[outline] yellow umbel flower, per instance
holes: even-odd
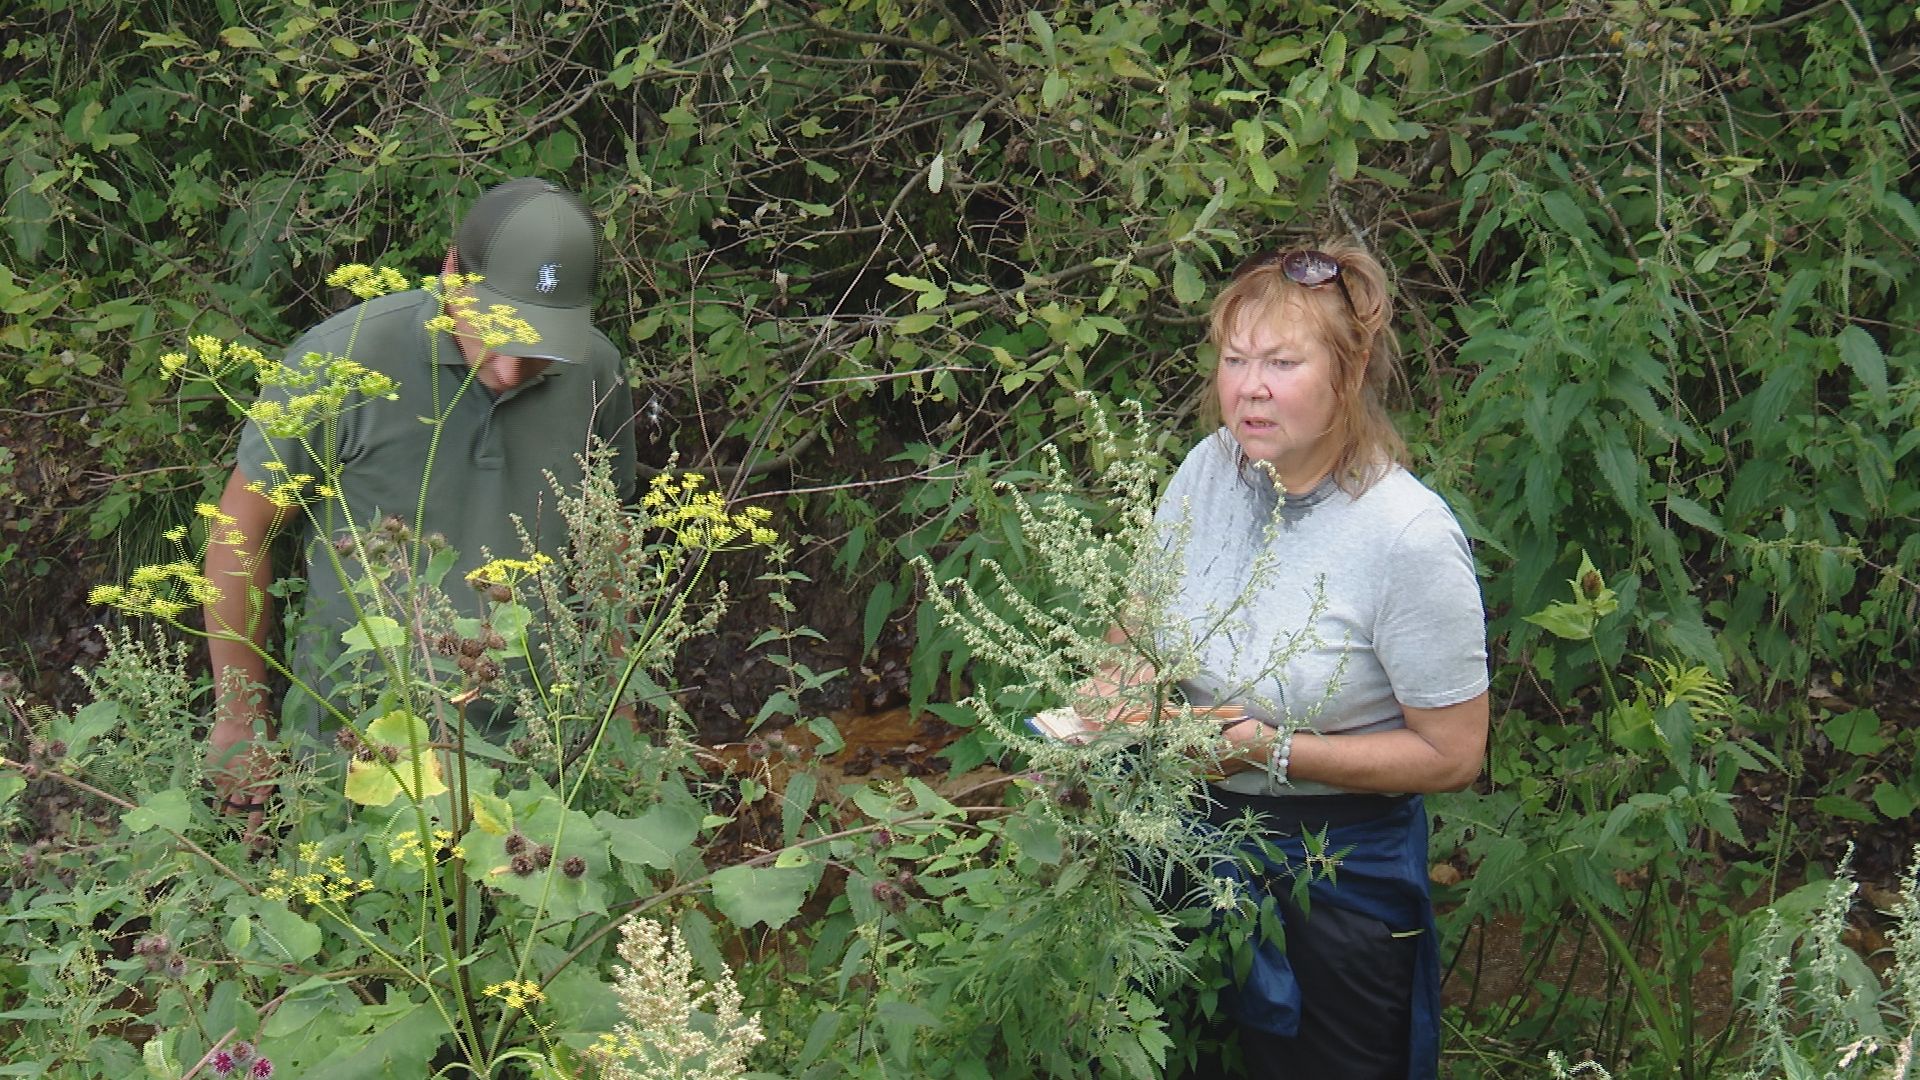
[[[371,299],[391,293],[403,291],[410,287],[409,279],[397,270],[387,267],[374,267],[357,263],[350,263],[341,266],[328,275],[326,280],[329,285],[346,289],[362,299]]]
[[[528,1004],[545,1001],[545,995],[539,985],[529,980],[509,980],[487,986],[483,992],[485,996],[501,999],[508,1008],[525,1008]]]
[[[209,604],[219,597],[221,591],[193,565],[182,559],[167,563],[145,565],[135,569],[124,586],[105,584],[97,586],[89,592],[89,603],[114,607],[130,614],[150,616],[171,621],[193,606]]]
[[[337,907],[356,896],[373,888],[372,880],[354,877],[342,855],[322,856],[321,845],[311,842],[301,843],[298,849],[299,872],[292,872],[277,866],[268,875],[268,885],[261,894],[264,898],[289,903],[299,902],[315,906],[329,905]]]
[[[495,559],[469,572],[466,577],[467,582],[477,589],[496,584],[512,587],[555,564],[552,558],[543,553],[536,553],[531,559]]]
[[[771,546],[778,542],[778,533],[770,527],[771,512],[763,507],[749,507],[736,512],[729,512],[721,492],[704,490],[705,477],[696,473],[678,474],[663,473],[654,477],[640,500],[641,509],[652,515],[650,524],[671,533],[675,545],[683,548],[715,551],[750,546]]]

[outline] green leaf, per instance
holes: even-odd
[[[1333,141],[1333,163],[1336,174],[1342,179],[1351,180],[1358,174],[1358,150],[1356,142],[1351,136],[1343,135]]]
[[[397,621],[387,616],[369,615],[346,630],[341,636],[349,654],[368,651],[375,648],[392,649],[401,645],[405,639],[404,630]]]
[[[148,1040],[142,1047],[142,1059],[147,1075],[155,1080],[176,1080],[183,1074],[179,1064],[173,1057],[172,1044],[176,1033],[166,1032]]]
[[[1066,96],[1070,86],[1064,75],[1057,71],[1049,71],[1043,82],[1041,98],[1043,108],[1052,109]]]
[[[1813,804],[1815,811],[1830,817],[1836,817],[1866,823],[1875,823],[1877,819],[1873,811],[1853,798],[1841,795],[1828,794],[1817,798]]]
[[[63,716],[56,719],[51,726],[55,737],[68,744],[68,757],[79,757],[93,739],[115,729],[122,723],[122,713],[118,703],[101,699],[79,709],[70,720]]]
[[[1853,372],[1868,392],[1869,399],[1876,411],[1884,410],[1888,404],[1889,392],[1886,362],[1878,343],[1860,326],[1847,326],[1838,336],[1837,342],[1841,358]]]
[[[1194,304],[1199,302],[1206,296],[1206,286],[1195,266],[1183,257],[1175,256],[1172,284],[1175,297],[1181,304]]]
[[[693,845],[699,831],[700,815],[697,807],[681,802],[661,802],[633,819],[618,817],[606,811],[600,811],[592,817],[595,825],[604,830],[609,840],[612,854],[621,861],[661,869],[670,869],[683,853]]]
[[[1821,726],[1821,730],[1838,750],[1857,756],[1869,756],[1879,753],[1888,745],[1888,740],[1880,735],[1881,720],[1872,709],[1859,709],[1830,718]]]
[[[1591,614],[1585,606],[1564,602],[1555,602],[1539,612],[1524,617],[1524,621],[1543,627],[1557,637],[1567,640],[1586,640],[1592,636]]]
[[[1872,796],[1876,808],[1890,821],[1900,821],[1907,818],[1920,803],[1916,802],[1914,796],[1898,785],[1882,782],[1875,786]]]
[[[812,809],[818,783],[817,777],[812,772],[796,771],[789,778],[785,789],[782,793],[782,838],[790,844],[798,839],[800,831]]]
[[[1678,495],[1669,495],[1667,502],[1668,508],[1675,516],[1688,523],[1713,534],[1718,537],[1724,537],[1724,530],[1718,519],[1706,508],[1692,499]]]
[[[519,832],[527,838],[530,849],[543,844],[551,849],[551,860],[547,868],[530,868],[528,873],[517,872],[502,842],[472,828],[459,841],[467,854],[467,876],[475,882],[515,898],[530,909],[543,907],[545,919],[563,922],[605,911],[605,879],[610,867],[608,834],[583,812],[564,808],[556,796],[523,790],[510,795]],[[565,874],[566,862],[577,857],[584,864],[578,877]]]
[[[1618,503],[1629,515],[1638,516],[1643,510],[1639,498],[1640,463],[1618,428],[1608,427],[1600,438],[1600,443],[1594,451],[1595,460],[1600,472]]]
[[[301,917],[283,904],[263,900],[258,901],[256,911],[261,937],[270,953],[282,962],[301,963],[313,957],[319,950],[323,935],[319,927]]]
[[[929,280],[924,278],[894,273],[888,273],[886,280],[897,287],[918,293],[925,293],[937,291],[939,287]]]
[[[889,579],[882,579],[869,594],[863,617],[863,643],[861,653],[863,657],[871,652],[896,604],[895,583]]]
[[[506,800],[485,792],[469,791],[470,810],[475,827],[490,835],[504,836],[513,830],[514,822],[512,807]]]
[[[235,48],[258,49],[262,48],[262,43],[252,30],[245,27],[231,27],[221,30],[218,36],[221,42],[230,47]]]
[[[945,175],[945,162],[944,153],[936,153],[929,166],[927,183],[930,193],[938,194],[944,185]]]
[[[714,905],[728,920],[742,929],[762,922],[772,929],[782,926],[797,915],[819,876],[819,866],[793,868],[730,866],[715,873],[711,880]]]
[[[825,716],[816,716],[807,721],[805,727],[819,739],[817,753],[821,756],[829,756],[840,751],[845,745],[845,741],[832,719]]]
[[[1056,823],[1042,813],[1024,813],[1013,818],[1007,823],[1005,834],[1024,855],[1046,865],[1056,865],[1064,854],[1064,846]]]
[[[937,313],[919,312],[899,318],[896,323],[896,331],[903,335],[911,335],[920,333],[938,324],[940,317]]]
[[[23,790],[27,786],[24,778],[17,774],[9,772],[0,776],[0,807],[4,806]]]
[[[404,710],[393,710],[374,721],[368,728],[366,740],[376,745],[392,747],[400,752],[397,760],[389,762],[379,756],[367,761],[354,760],[349,766],[344,793],[349,800],[367,806],[387,806],[404,792],[416,801],[444,793],[448,790],[443,780],[439,755],[428,747],[429,735],[425,721]]]
[[[131,833],[138,834],[158,827],[175,834],[185,831],[191,819],[191,808],[185,792],[176,788],[169,788],[151,795],[136,808],[126,813],[122,821]]]
[[[1546,192],[1542,197],[1542,206],[1550,220],[1567,235],[1576,239],[1590,235],[1584,213],[1567,194],[1558,190]]]

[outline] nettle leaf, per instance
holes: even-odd
[[[1889,400],[1888,376],[1885,358],[1877,342],[1863,329],[1857,326],[1847,326],[1838,336],[1837,343],[1840,356],[1866,389],[1871,403],[1876,410],[1885,410]]]
[[[715,906],[728,920],[743,928],[762,922],[771,928],[778,928],[795,917],[820,877],[820,864],[802,867],[767,867],[731,866],[716,872],[711,879],[712,895]]]

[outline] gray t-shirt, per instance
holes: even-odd
[[[1193,449],[1171,481],[1155,519],[1180,556],[1171,630],[1161,633],[1162,648],[1195,648],[1202,673],[1181,686],[1195,704],[1239,701],[1269,724],[1283,718],[1322,733],[1354,733],[1404,727],[1402,707],[1439,708],[1469,700],[1489,688],[1484,611],[1467,540],[1443,499],[1397,465],[1356,499],[1329,479],[1312,491],[1279,498],[1263,470],[1240,467],[1238,446],[1223,428]],[[1245,793],[1327,794],[1336,788],[1304,782],[1273,790],[1263,769],[1228,776],[1221,786]],[[1270,533],[1275,570],[1243,605],[1234,602],[1248,585]],[[1297,650],[1275,670],[1271,659],[1291,644]],[[1277,531],[1269,527],[1277,507],[1281,518]]]

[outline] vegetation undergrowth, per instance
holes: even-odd
[[[1915,662],[1920,618],[1920,339],[1915,296],[1920,30],[1906,0],[1464,5],[1103,2],[958,6],[937,2],[603,3],[530,14],[406,5],[217,4],[34,0],[1,11],[0,346],[0,573],[9,602],[4,661],[32,692],[71,660],[39,642],[94,581],[173,560],[172,529],[211,492],[251,371],[233,364],[212,384],[169,377],[173,330],[266,351],[345,297],[319,285],[342,251],[383,250],[416,269],[437,264],[454,208],[500,175],[550,175],[585,193],[607,229],[609,331],[630,355],[647,461],[679,461],[728,496],[759,495],[805,543],[767,590],[855,597],[828,633],[869,647],[900,623],[913,625],[912,697],[976,732],[949,751],[956,767],[998,760],[1002,738],[953,700],[1013,681],[926,600],[933,579],[1025,583],[1034,564],[998,482],[1035,483],[1049,444],[1089,490],[1098,457],[1077,442],[1092,397],[1144,406],[1136,453],[1170,453],[1197,437],[1191,404],[1210,361],[1195,324],[1198,305],[1241,255],[1329,230],[1357,234],[1401,272],[1414,468],[1453,501],[1484,565],[1502,704],[1486,792],[1438,804],[1435,858],[1466,870],[1453,935],[1497,912],[1519,913],[1533,969],[1513,1001],[1476,1002],[1456,1019],[1483,1072],[1526,1076],[1549,1046],[1592,1048],[1613,1072],[1734,1069],[1748,1042],[1689,1011],[1680,983],[1758,931],[1736,915],[1832,857],[1827,833],[1901,834],[1920,802],[1914,727],[1870,695]],[[112,988],[120,901],[142,912],[173,864],[111,840],[119,826],[48,770],[88,784],[161,818],[236,870],[241,856],[197,806],[159,793],[192,790],[196,692],[172,646],[116,631],[82,704],[15,718],[11,758],[40,772],[10,806],[37,816],[30,837],[80,835],[96,863],[58,843],[21,852],[22,873],[112,878],[114,903],[46,899],[7,926],[46,937],[43,961],[5,977],[71,1043],[132,1024],[75,988]],[[709,978],[724,954],[750,983],[770,960],[718,924],[685,937]],[[608,744],[594,767],[677,774],[679,758]],[[207,981],[210,1027],[236,1028],[243,981]],[[315,758],[286,776],[289,804],[335,797]],[[1604,592],[1614,606],[1584,626],[1530,617]],[[119,552],[120,570],[71,582],[61,568],[84,553]],[[733,882],[809,881],[805,868],[752,865]],[[733,784],[750,809],[780,801],[764,777]],[[608,855],[606,880],[671,872]],[[1599,984],[1552,969],[1562,942]],[[701,812],[699,844],[735,835]],[[464,677],[423,653],[410,670]]]

